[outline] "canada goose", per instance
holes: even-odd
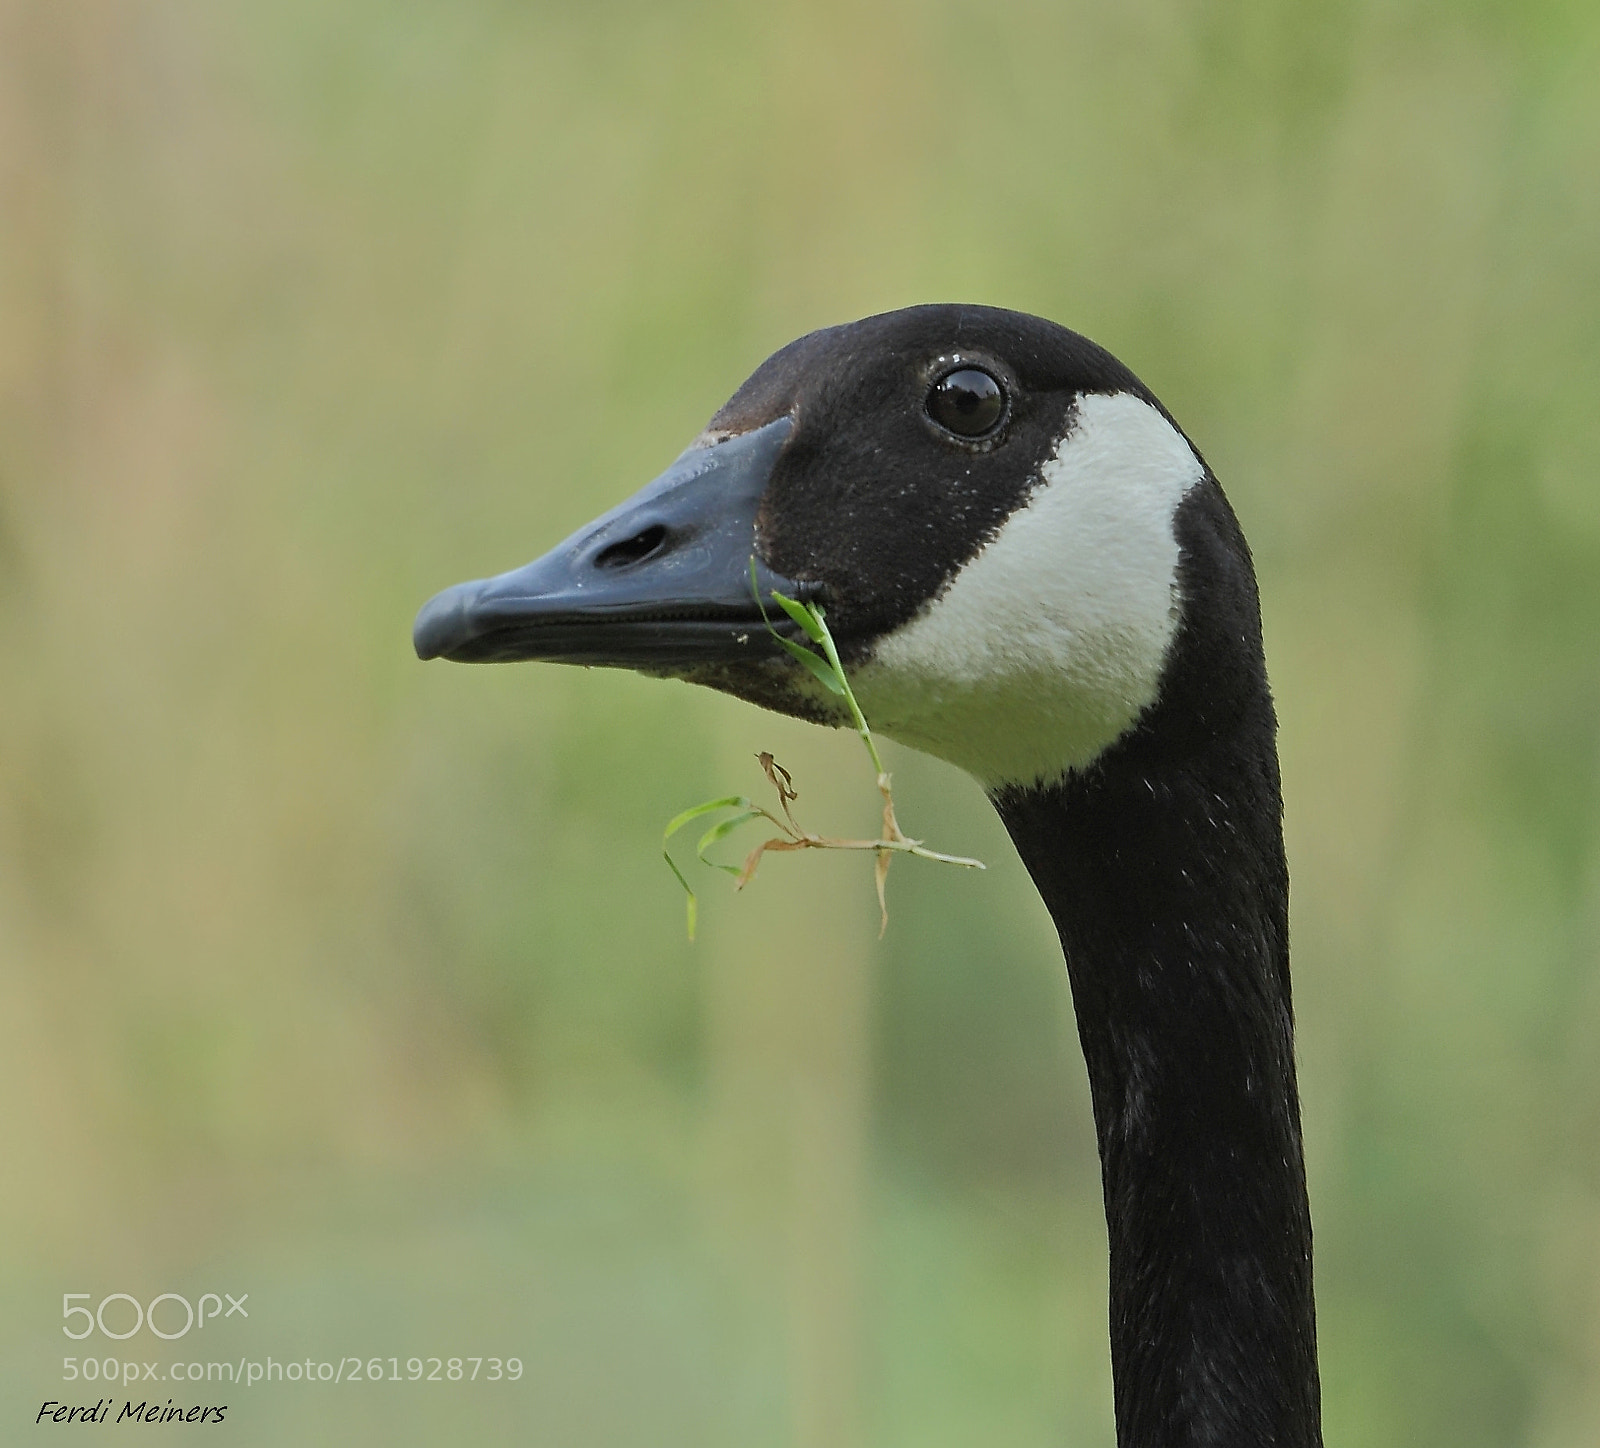
[[[689,679],[807,720],[844,724],[842,706],[772,642],[751,592],[752,555],[760,587],[820,602],[873,728],[970,771],[988,792],[1055,921],[1063,945],[1092,1093],[1109,1233],[1111,1355],[1120,1448],[1310,1448],[1321,1443],[1309,1223],[1293,1050],[1279,772],[1252,560],[1233,513],[1209,467],[1151,392],[1106,350],[1047,320],[985,307],[940,305],[898,311],[804,336],[764,362],[661,478],[524,569],[443,591],[416,618],[417,654],[466,661],[537,659],[623,667]]]

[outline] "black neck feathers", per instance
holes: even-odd
[[[1261,660],[1253,581],[1228,617],[1187,606],[1160,700],[1139,725],[1090,769],[1047,787],[998,791],[994,801],[1057,925],[1063,944],[1092,1093],[1110,1244],[1110,1331],[1119,1448],[1319,1448],[1321,1441],[1308,1212],[1295,1071],[1287,944],[1288,896],[1273,712]],[[1221,493],[1209,489],[1180,519],[1187,603],[1216,583],[1216,546],[1250,569]]]

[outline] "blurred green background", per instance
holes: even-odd
[[[947,768],[895,751],[902,820],[940,846],[989,858],[984,877],[897,866],[885,941],[861,860],[775,858],[740,899],[708,874],[697,946],[655,844],[664,819],[705,795],[760,786],[753,752],[772,748],[799,779],[803,819],[842,831],[871,828],[874,792],[857,745],[678,685],[575,669],[422,667],[408,647],[413,610],[442,585],[520,564],[661,470],[763,356],[804,330],[923,300],[977,300],[1041,313],[1091,334],[1140,371],[1206,451],[1254,542],[1283,729],[1298,1005],[1329,1444],[1588,1447],[1600,1439],[1600,23],[1593,0],[777,3],[0,0],[0,1183],[1,1441],[22,1441],[42,1400],[94,1401],[97,1385],[61,1383],[60,1294],[248,1292],[251,1312],[177,1342],[99,1344],[127,1359],[520,1356],[520,1383],[161,1388],[181,1401],[229,1401],[228,1442],[832,1448],[1111,1444],[1099,1182],[1067,989],[1050,926],[976,787]]]

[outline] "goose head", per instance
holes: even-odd
[[[1182,629],[1202,657],[1238,640],[1237,618],[1255,616],[1247,553],[1207,466],[1154,396],[1116,358],[1078,334],[1039,318],[981,306],[916,307],[808,334],[762,363],[663,475],[528,566],[445,590],[421,609],[413,635],[418,655],[470,662],[540,660],[629,668],[703,684],[787,714],[834,725],[849,723],[840,702],[782,651],[768,628],[772,590],[820,604],[873,729],[966,769],[991,791],[1052,781],[1093,761],[1144,717],[1174,678],[1166,665]],[[1191,596],[1216,593],[1219,581],[1240,596],[1233,607],[1188,617]]]

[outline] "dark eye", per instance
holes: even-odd
[[[988,372],[975,368],[961,368],[945,375],[932,386],[925,405],[929,416],[943,428],[963,438],[978,438],[994,430],[1002,418],[1005,406],[1005,396],[998,382]]]

